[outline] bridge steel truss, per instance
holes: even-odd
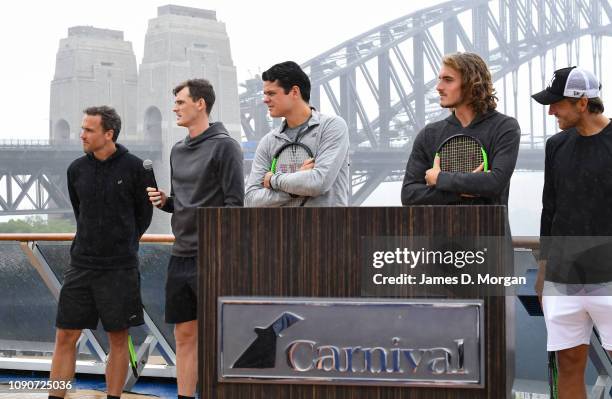
[[[0,142],[0,151],[2,155],[0,159],[0,216],[43,214],[72,214],[72,209],[67,189],[67,168],[72,161],[83,155],[82,146],[77,142],[69,142],[58,144],[34,144],[24,141],[17,144],[11,143],[5,144]],[[134,143],[126,145],[137,155],[143,158],[158,159],[161,153],[156,143],[150,144],[139,144]]]
[[[48,145],[25,145],[0,146],[2,153],[2,160],[0,164],[0,215],[54,214],[71,213],[72,210],[67,192],[66,179],[66,170],[71,160],[75,159],[84,153],[77,147],[73,149],[64,146],[56,148]]]
[[[35,171],[28,171],[27,174],[14,174],[9,171],[4,171],[0,172],[0,189],[7,194],[0,196],[0,214],[5,215],[28,215],[34,213],[44,213],[48,214],[57,213],[67,213],[72,212],[69,199],[66,193],[60,189],[66,186],[66,179],[61,172],[65,175],[65,169],[61,171],[54,170],[50,168],[42,168]],[[15,187],[18,187],[18,191],[14,192]]]
[[[347,41],[302,64],[312,81],[311,103],[317,108],[340,115],[348,122],[351,143],[352,205],[360,205],[382,182],[401,180],[413,137],[426,124],[444,117],[446,113],[437,104],[437,95],[434,89],[442,55],[459,50],[477,52],[487,61],[496,82],[501,81],[504,109],[508,106],[507,92],[512,92],[515,117],[518,107],[517,87],[525,83],[518,76],[519,67],[529,65],[529,92],[533,92],[531,62],[536,59],[544,66],[550,52],[556,68],[556,49],[565,44],[568,60],[580,59],[579,38],[591,36],[593,68],[599,76],[602,71],[602,37],[612,34],[612,8],[608,0],[463,0],[452,1],[424,9],[386,23]],[[66,169],[70,162],[83,154],[78,143],[18,145],[0,142],[0,215],[72,213],[66,187]],[[263,101],[261,78],[256,77],[243,83],[244,91],[240,96],[242,129],[249,142],[257,142],[278,120],[270,121]],[[518,167],[533,169],[542,168],[542,143],[550,132],[546,131],[546,112],[542,111],[543,131],[540,136],[534,135],[534,122],[537,117],[530,106],[530,125],[523,137]],[[129,143],[129,148],[143,158],[159,159],[161,153],[159,143]],[[545,75],[541,73],[541,87],[546,86]]]
[[[302,64],[312,81],[311,103],[316,107],[343,117],[349,126],[352,152],[351,162],[354,206],[363,202],[381,182],[401,180],[411,144],[411,140],[425,124],[442,118],[447,114],[437,104],[435,86],[442,56],[459,50],[477,52],[487,61],[495,81],[503,80],[503,95],[505,100],[508,75],[512,80],[515,114],[518,107],[517,92],[519,67],[528,63],[530,87],[532,79],[531,61],[539,58],[540,65],[545,65],[547,54],[551,51],[555,65],[557,47],[566,44],[568,60],[579,58],[579,38],[591,35],[594,70],[601,74],[602,36],[611,36],[612,8],[607,0],[467,0],[448,2],[419,11],[386,23],[347,41]],[[263,101],[262,84],[258,76],[242,84],[245,90],[240,96],[242,129],[248,140],[257,141],[272,127]],[[530,130],[524,135],[519,166],[541,168],[541,146],[547,135],[545,118],[542,138],[534,135],[533,123],[535,116],[530,109]],[[546,85],[545,76],[541,73],[542,87]]]

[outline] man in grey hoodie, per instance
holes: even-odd
[[[194,398],[197,380],[197,255],[198,245],[196,212],[198,207],[243,206],[244,197],[243,156],[239,143],[231,138],[221,122],[210,123],[209,117],[215,98],[214,89],[208,81],[203,79],[192,79],[178,85],[173,91],[175,98],[174,111],[177,117],[177,125],[188,128],[188,136],[174,145],[170,154],[171,177],[171,192],[169,196],[157,188],[148,187],[150,201],[161,210],[172,213],[171,224],[175,239],[169,264],[166,286],[166,301],[165,314],[166,322],[175,324],[178,398]]]
[[[520,138],[520,127],[515,119],[497,112],[495,92],[487,65],[481,57],[473,53],[455,53],[444,57],[436,88],[440,96],[440,106],[453,110],[451,115],[443,120],[426,125],[416,137],[407,165],[401,195],[402,205],[496,204],[507,205],[510,181],[517,160]],[[448,138],[457,134],[464,134],[477,138],[483,145],[488,154],[491,173],[482,172],[482,167],[472,173],[463,173],[441,172],[439,165],[439,158],[435,157],[438,147]]]
[[[290,203],[295,196],[309,197],[304,206],[316,207],[337,206],[348,206],[350,194],[349,157],[349,139],[347,125],[341,117],[323,115],[309,105],[310,93],[310,80],[296,62],[288,61],[273,66],[262,74],[264,85],[264,102],[268,107],[271,117],[284,117],[281,126],[271,131],[259,142],[248,180],[244,205],[253,207],[264,206],[274,207],[285,206]],[[274,173],[270,171],[273,158],[277,150],[285,144],[294,141],[298,135],[302,135],[300,142],[306,145],[312,150],[314,157],[304,163],[301,169],[293,173]]]

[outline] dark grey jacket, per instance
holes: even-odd
[[[493,110],[477,116],[465,129],[453,114],[441,121],[429,124],[416,136],[407,165],[401,195],[402,205],[491,204],[507,205],[510,181],[517,159],[520,141],[520,128],[518,122],[513,118]],[[444,140],[456,134],[466,134],[477,138],[483,145],[488,155],[490,173],[459,173],[441,172],[438,177],[436,186],[431,187],[425,184],[425,172],[432,167],[436,151]],[[475,199],[465,199],[459,195],[468,194],[479,196]]]
[[[162,210],[173,213],[171,223],[175,241],[172,251],[173,256],[192,257],[197,255],[198,240],[197,233],[197,207],[213,207],[242,206],[244,199],[243,157],[240,145],[231,137],[221,122],[211,123],[207,130],[194,138],[188,136],[183,140],[176,143],[172,149],[170,157],[171,173],[171,194]]]

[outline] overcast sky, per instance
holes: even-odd
[[[0,64],[0,119],[2,123],[0,138],[48,138],[49,90],[54,71],[56,54],[60,39],[67,37],[68,28],[79,24],[124,31],[124,39],[132,43],[138,65],[141,61],[148,20],[157,17],[157,6],[169,4],[168,1],[121,0],[87,1],[57,0],[53,1],[12,1],[4,4],[0,17],[0,37],[2,60]],[[423,7],[422,2],[400,2],[393,0],[362,1],[314,0],[303,2],[272,0],[203,1],[181,0],[171,4],[216,10],[218,19],[225,22],[230,39],[233,60],[238,72],[239,83],[277,62],[292,59],[301,63],[327,50],[344,41],[379,25]],[[434,0],[427,5],[442,3]]]
[[[123,31],[125,40],[131,41],[138,65],[142,59],[144,40],[149,20],[157,16],[157,7],[169,3],[161,0],[108,0],[95,2],[87,0],[57,0],[52,2],[40,1],[14,1],[4,4],[0,17],[0,53],[2,57],[0,64],[0,122],[0,139],[14,138],[25,139],[48,139],[49,97],[50,83],[53,78],[56,55],[60,39],[66,38],[69,26],[86,25]],[[238,82],[242,81],[278,62],[291,59],[301,63],[357,35],[389,21],[443,1],[433,0],[427,3],[390,0],[365,1],[317,0],[302,2],[274,0],[210,0],[206,1],[180,0],[172,4],[216,10],[218,20],[225,22],[230,39],[233,60],[238,72]],[[584,37],[582,46],[581,64],[590,69],[590,39]],[[526,109],[530,104],[540,113],[542,108],[527,101],[519,101],[520,113],[519,123],[528,124]],[[604,52],[603,71],[612,67],[612,58]],[[528,86],[523,84],[519,89],[519,98],[528,98]],[[539,88],[538,71],[534,70],[534,89]],[[607,82],[604,75],[604,102],[609,102],[606,87]],[[604,50],[612,43],[612,39],[604,38]],[[563,60],[565,51],[561,50],[558,56]],[[559,67],[566,66],[561,60]]]
[[[48,139],[49,92],[55,66],[55,58],[60,39],[66,38],[69,26],[86,25],[124,31],[124,39],[132,43],[138,65],[142,59],[144,40],[149,20],[157,16],[157,7],[170,2],[153,0],[107,0],[94,2],[87,0],[65,0],[39,1],[12,1],[4,3],[0,17],[0,87],[2,91],[0,98],[0,139]],[[233,60],[238,72],[239,83],[277,62],[292,59],[301,63],[357,35],[384,23],[422,8],[443,2],[439,0],[424,2],[389,0],[366,1],[312,0],[305,2],[270,0],[210,0],[206,1],[180,0],[171,4],[216,10],[218,19],[225,22],[230,39]],[[538,200],[525,201],[525,192],[511,192],[511,208],[515,212],[523,212],[523,219],[536,220],[535,224],[524,230],[513,228],[519,234],[537,234]],[[382,197],[366,203],[372,205],[398,205],[398,188],[393,188],[392,201],[387,191],[381,190]],[[521,77],[519,108],[529,107],[527,85]],[[590,42],[585,38],[581,60],[590,64]],[[612,69],[612,58],[604,51],[603,71]],[[530,180],[525,189],[539,196],[539,191]],[[612,100],[607,98],[606,80],[604,75],[604,103]],[[612,39],[604,39],[604,49],[612,45]],[[526,202],[536,204],[534,209],[524,207]],[[539,88],[540,83],[536,81],[534,89]],[[563,58],[563,51],[558,55]]]

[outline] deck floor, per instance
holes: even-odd
[[[79,390],[67,394],[66,399],[106,399],[106,393],[100,391],[88,390]],[[48,394],[44,393],[0,393],[0,399],[47,399]],[[159,398],[159,396],[150,395],[132,394],[125,393],[121,395],[121,399],[134,399],[155,398]]]

